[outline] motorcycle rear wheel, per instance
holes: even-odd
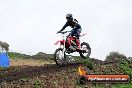
[[[80,51],[79,53],[81,57],[85,59],[89,58],[89,57],[91,53],[91,49],[88,43],[84,42],[82,44],[81,42],[81,47],[82,49],[86,49],[87,50],[83,50],[86,52]],[[85,47],[84,48],[84,46],[85,46]],[[86,55],[85,56],[85,54],[86,54]]]

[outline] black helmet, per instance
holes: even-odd
[[[73,20],[73,15],[71,14],[67,14],[66,17],[67,20]]]

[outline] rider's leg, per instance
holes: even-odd
[[[72,45],[71,44],[71,39],[73,35],[74,37],[75,32],[74,28],[73,30],[72,28],[71,32],[67,37],[68,44]]]
[[[75,51],[74,50],[71,40],[72,38],[73,35],[74,37],[75,31],[76,30],[72,29],[70,34],[68,35],[66,41],[67,39],[68,47],[67,49]]]
[[[81,45],[80,47],[80,40],[78,39],[76,39],[76,44],[78,49],[80,49]]]
[[[75,29],[72,29],[70,34],[68,35],[74,36],[74,35],[76,31]]]
[[[71,44],[71,37],[69,36],[67,36],[66,43],[66,45],[67,43],[66,48],[69,48]]]
[[[80,43],[79,36],[80,38],[81,29],[77,29],[75,34],[77,38],[76,41],[76,43],[78,47],[79,50],[80,48]]]

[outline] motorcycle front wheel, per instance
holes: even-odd
[[[64,65],[64,64],[66,60],[66,55],[62,48],[58,48],[58,50],[57,48],[54,54],[54,59],[56,64],[61,66]]]

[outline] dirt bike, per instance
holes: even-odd
[[[84,42],[83,41],[80,45],[80,47],[78,50],[75,40],[78,39],[74,36],[72,36],[68,35],[67,37],[67,33],[72,31],[64,31],[59,33],[63,34],[62,35],[62,40],[58,40],[54,45],[58,45],[56,44],[60,43],[60,47],[59,48],[55,50],[54,55],[54,59],[57,65],[64,65],[64,64],[66,61],[66,54],[69,54],[75,52],[79,52],[80,56],[85,59],[89,57],[91,53],[91,49],[88,43]],[[83,36],[87,34],[82,34],[84,35],[80,35],[81,38]],[[70,39],[70,43],[69,44],[68,39]]]

